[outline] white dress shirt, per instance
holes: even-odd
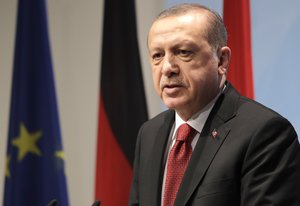
[[[167,167],[167,160],[170,152],[172,148],[176,141],[177,131],[180,126],[185,123],[186,123],[191,126],[191,127],[197,131],[197,133],[194,138],[192,142],[191,143],[192,149],[193,151],[199,138],[200,134],[209,115],[216,101],[221,93],[220,94],[216,96],[213,100],[202,109],[185,122],[186,121],[182,120],[180,116],[176,113],[175,117],[175,121],[172,127],[169,137],[167,146],[165,151],[164,158],[164,172],[162,188],[161,205],[163,206],[163,200],[164,188],[166,179]]]

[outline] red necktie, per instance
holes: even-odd
[[[165,184],[164,189],[164,193],[163,206],[173,206],[181,181],[192,153],[192,149],[191,144],[192,140],[196,133],[194,129],[187,124],[182,124],[178,129],[176,141],[170,152],[167,163],[167,171]]]

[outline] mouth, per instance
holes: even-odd
[[[183,85],[179,84],[165,84],[167,85],[163,85],[162,90],[163,92],[169,96],[173,96],[177,94],[182,87],[183,89]]]
[[[170,89],[178,87],[182,87],[182,85],[178,84],[165,84],[165,86],[164,84],[162,88],[165,89],[165,88]]]

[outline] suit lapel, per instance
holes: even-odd
[[[153,157],[149,163],[148,171],[149,171],[148,185],[150,189],[149,192],[149,197],[150,195],[149,202],[150,200],[149,205],[160,205],[161,197],[162,182],[164,167],[163,169],[164,160],[164,156],[166,144],[167,144],[170,131],[174,122],[174,111],[170,110],[172,111],[168,112],[163,120],[163,124],[162,125],[158,130],[153,149],[151,156]]]
[[[204,176],[209,166],[213,160],[219,149],[230,131],[230,127],[223,124],[235,116],[237,106],[237,102],[239,98],[238,94],[228,82],[227,87],[223,94],[221,94],[210,114],[201,133],[184,176],[175,201],[175,206],[181,206],[186,204],[196,188],[200,183]]]

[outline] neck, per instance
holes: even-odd
[[[175,110],[178,115],[179,115],[182,120],[187,121],[196,114],[205,110],[206,110],[207,107],[209,107],[216,102],[216,101],[220,95],[224,90],[226,86],[226,84],[223,84],[218,91],[218,92],[215,96],[211,98],[209,102],[204,103],[203,105],[199,105],[199,107],[193,110],[190,109],[193,107],[187,107],[187,109],[177,110]]]

